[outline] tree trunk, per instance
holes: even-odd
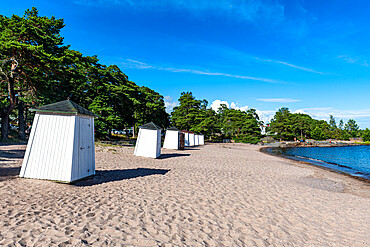
[[[7,141],[8,137],[9,127],[9,118],[8,116],[10,115],[6,116],[3,112],[2,116],[1,129],[1,137],[2,141]]]
[[[125,126],[126,139],[127,138],[129,141],[129,135],[127,127]]]
[[[19,139],[24,140],[25,140],[26,136],[25,135],[25,126],[24,111],[24,107],[23,102],[19,100],[18,105],[18,128],[19,126],[18,133]]]
[[[106,139],[109,140],[111,140],[111,135],[112,137],[111,132],[112,130],[108,128],[107,131]]]
[[[10,101],[10,105],[5,108],[2,112],[1,117],[2,117],[1,136],[2,141],[6,141],[8,140],[9,128],[9,116],[12,111],[16,105],[16,100],[14,88],[14,74],[12,71],[8,79],[8,89]],[[13,63],[12,65],[12,69],[14,69],[16,65]]]

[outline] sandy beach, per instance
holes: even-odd
[[[22,179],[17,177],[21,164],[25,147],[20,145],[0,146],[0,246],[370,246],[370,187],[368,183],[312,166],[261,153],[258,146],[245,144],[210,144],[181,151],[162,150],[162,158],[156,159],[133,156],[134,147],[124,147],[96,146],[96,176],[72,185],[32,179]]]

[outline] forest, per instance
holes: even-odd
[[[14,127],[17,133],[16,139],[24,140],[28,129],[32,122],[33,116],[28,109],[64,100],[69,99],[100,116],[95,120],[95,133],[97,138],[104,139],[110,139],[112,130],[126,130],[132,126],[137,133],[137,127],[148,122],[153,121],[164,129],[172,125],[182,130],[187,130],[203,133],[208,137],[227,138],[232,138],[238,141],[257,143],[261,137],[258,117],[253,109],[246,112],[230,109],[225,106],[217,113],[207,107],[207,100],[196,100],[191,92],[182,93],[179,100],[180,105],[176,107],[170,116],[165,110],[164,97],[157,92],[145,86],[139,86],[134,82],[130,81],[127,75],[116,65],[106,65],[99,63],[97,56],[84,56],[63,43],[63,37],[59,34],[64,26],[64,20],[39,16],[36,7],[26,11],[23,17],[13,15],[12,17],[0,16],[0,26],[1,32],[0,41],[1,109],[1,141],[6,142],[12,136],[10,132]]]
[[[347,123],[344,124],[342,118],[337,125],[335,118],[331,114],[329,117],[329,122],[322,120],[316,120],[306,114],[296,113],[291,113],[288,108],[283,107],[276,112],[267,129],[269,135],[279,140],[285,140],[289,141],[296,140],[303,140],[307,139],[322,140],[332,139],[341,140],[349,140],[352,138],[357,138],[361,137],[364,141],[370,141],[370,129],[361,130],[354,119],[349,119]]]
[[[38,16],[37,8],[25,11],[23,18],[15,15],[11,17],[0,16],[0,63],[1,125],[1,140],[6,141],[9,137],[9,127],[12,121],[17,120],[18,139],[25,139],[27,126],[32,122],[33,117],[28,109],[63,100],[69,99],[86,108],[100,116],[95,123],[95,130],[98,138],[108,138],[112,129],[123,129],[133,126],[137,126],[152,121],[164,127],[169,126],[169,115],[165,112],[165,108],[163,96],[148,87],[138,85],[133,82],[115,65],[102,65],[96,56],[84,56],[78,51],[72,50],[69,45],[63,44],[63,37],[59,34],[64,26],[63,19],[58,19]]]
[[[97,139],[111,139],[112,130],[125,130],[133,128],[134,132],[138,132],[138,126],[152,121],[163,128],[174,126],[181,130],[186,130],[205,134],[206,138],[213,140],[231,139],[237,142],[258,143],[262,137],[261,129],[263,125],[254,109],[243,111],[229,108],[224,104],[216,111],[209,108],[207,100],[196,99],[191,92],[182,92],[178,104],[169,115],[166,111],[164,97],[159,93],[145,86],[139,86],[134,82],[116,65],[105,65],[100,63],[97,56],[84,56],[81,52],[74,50],[64,43],[60,32],[65,25],[63,19],[59,19],[39,16],[36,7],[26,11],[22,17],[15,15],[8,17],[0,15],[0,94],[1,142],[7,142],[11,140],[25,140],[34,115],[28,109],[64,100],[69,99],[100,116],[95,121],[95,133]],[[266,132],[277,140],[295,140],[310,138],[318,140],[333,139],[347,139],[362,136],[364,140],[370,141],[370,133],[368,129],[361,131],[354,120],[350,120],[344,125],[342,120],[337,126],[332,115],[329,123],[323,120],[314,120],[308,115],[290,113],[287,108],[281,108],[276,113]]]

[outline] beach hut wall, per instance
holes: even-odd
[[[195,146],[195,134],[192,132],[190,132],[189,135],[189,146]]]
[[[170,149],[175,149],[175,150],[179,149],[180,135],[180,133],[178,129],[174,127],[173,127],[166,129],[166,133],[163,148]]]
[[[184,142],[185,145],[183,146],[188,147],[190,146],[189,133],[190,132],[185,131],[181,132],[184,133],[184,137],[185,143]]]
[[[204,145],[204,136],[205,135],[201,134],[199,136],[199,145]]]
[[[195,146],[198,146],[199,144],[199,135],[197,134],[195,134]]]
[[[141,126],[139,126],[139,131],[137,140],[134,153],[135,156],[141,156],[145,157],[156,158],[160,156],[161,154],[161,128],[152,122],[149,123]]]
[[[98,116],[69,100],[59,102],[29,110],[36,111],[24,158],[19,176],[26,178],[44,179],[65,182],[71,182],[95,174],[95,157],[94,134],[94,117]]]

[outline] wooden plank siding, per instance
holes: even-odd
[[[199,145],[204,145],[204,136],[205,135],[201,134],[199,136]]]
[[[184,133],[185,143],[185,147],[186,147],[190,146],[189,133],[185,132]]]
[[[199,135],[197,134],[195,134],[195,146],[198,146],[199,144]]]
[[[135,147],[134,155],[137,156],[141,156],[145,157],[156,158],[160,156],[161,154],[161,130],[143,129],[139,129],[139,132],[137,140]]]
[[[80,120],[81,116],[75,115],[61,115],[42,113],[36,113],[21,170],[20,177],[42,179],[52,180],[66,182],[70,182],[91,175],[95,174],[95,157],[93,123],[93,117],[87,118],[91,128],[79,128]],[[81,129],[85,132],[81,134],[89,137],[88,142],[90,147],[86,162],[90,168],[80,171],[79,153],[80,148],[79,141],[81,135],[80,130]]]
[[[179,131],[169,130],[166,131],[166,133],[163,148],[170,149],[175,149],[175,150],[179,149]]]
[[[189,146],[195,146],[195,137],[194,133],[189,133]]]

